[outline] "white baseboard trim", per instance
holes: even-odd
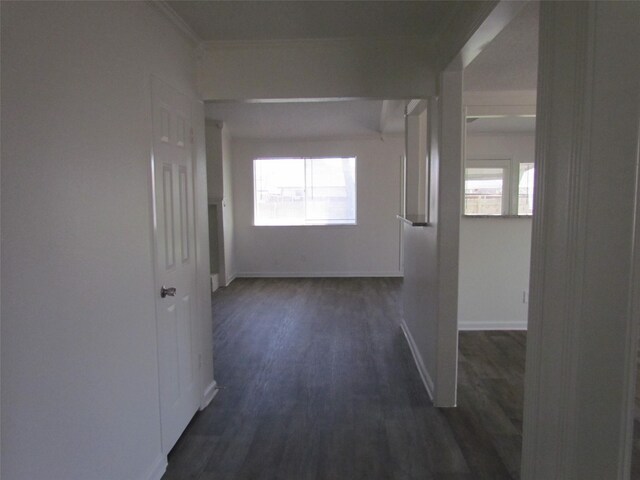
[[[499,330],[520,330],[527,331],[527,321],[509,321],[501,322],[497,321],[491,322],[467,322],[463,321],[458,323],[458,331],[476,331]]]
[[[236,275],[239,278],[331,278],[342,277],[346,278],[381,277],[402,277],[404,273],[397,271],[391,272],[243,272]]]
[[[226,280],[225,287],[229,286],[239,275],[238,274],[234,274],[227,278]]]
[[[425,366],[416,344],[406,324],[404,318],[401,321],[401,327],[408,344],[418,371],[429,396],[433,403],[434,401],[434,384]]]
[[[214,293],[219,287],[219,275],[217,274],[212,274],[211,277],[211,293]]]
[[[167,466],[168,464],[166,456],[160,454],[156,459],[146,475],[145,474],[144,480],[160,480],[166,471]]]
[[[201,410],[205,409],[211,402],[218,392],[217,383],[214,379],[207,387],[204,392],[201,404],[200,409]]]

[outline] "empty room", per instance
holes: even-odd
[[[0,476],[6,480],[409,479],[626,480],[640,476],[640,405],[637,392],[640,282],[638,278],[638,172],[640,144],[640,2],[511,1],[17,1],[0,1],[1,125]]]

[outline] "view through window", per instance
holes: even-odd
[[[520,163],[519,166],[518,200],[518,215],[532,215],[533,205],[534,168],[534,163]]]
[[[254,160],[254,225],[354,225],[356,221],[356,157],[332,157],[330,158],[271,158]]]
[[[468,160],[465,168],[464,191],[464,215],[477,216],[503,216],[512,215],[525,216],[532,215],[533,207],[534,177],[534,164],[525,162],[513,162],[509,160]]]
[[[465,204],[464,211],[466,215],[501,215],[504,213],[503,208],[503,193],[505,170],[502,168],[483,168],[467,167],[465,174]]]

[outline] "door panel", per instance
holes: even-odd
[[[188,218],[189,214],[188,195],[188,173],[186,167],[180,165],[179,170],[179,188],[180,210],[180,221],[181,243],[182,262],[189,262],[189,237]]]
[[[156,254],[156,285],[158,353],[162,434],[162,446],[165,454],[171,449],[198,408],[199,402],[197,367],[198,350],[194,348],[193,337],[195,318],[193,304],[195,285],[194,236],[195,232],[193,194],[193,181],[190,103],[188,98],[154,77],[152,82],[153,124],[154,212],[154,230]],[[175,294],[162,296],[160,291],[164,287],[176,289]]]
[[[175,261],[173,214],[173,179],[172,166],[169,164],[163,164],[163,188],[162,192],[163,206],[161,218],[162,224],[161,232],[163,236],[162,240],[164,244],[165,272],[173,269]]]

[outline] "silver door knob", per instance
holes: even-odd
[[[162,285],[160,294],[161,298],[164,298],[168,296],[175,296],[176,294],[176,288],[174,287],[170,287],[168,288]]]

